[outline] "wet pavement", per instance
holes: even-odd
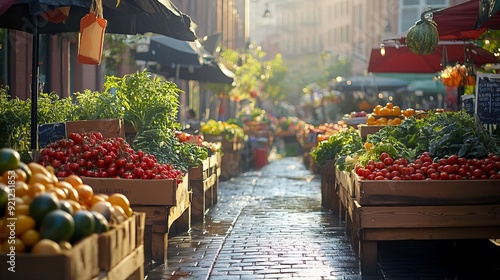
[[[167,264],[158,266],[147,274],[147,280],[174,279],[343,279],[367,279],[360,276],[359,262],[346,234],[344,222],[327,210],[321,208],[320,176],[313,174],[303,166],[302,157],[287,157],[269,162],[263,169],[246,172],[228,181],[220,182],[217,206],[208,211],[205,223],[193,224],[191,231],[169,238]],[[380,244],[379,255],[380,275],[372,279],[500,279],[500,253],[497,246],[486,252],[483,248],[491,248],[492,242],[481,240],[485,247],[478,250],[478,243],[461,243],[459,248],[455,242],[419,241],[387,242]]]

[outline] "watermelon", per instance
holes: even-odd
[[[431,17],[427,17],[425,16],[427,12],[421,14],[421,19],[416,22],[408,31],[406,37],[406,44],[410,51],[416,54],[423,55],[427,55],[433,53],[437,49],[439,38],[439,34],[437,29],[436,24]]]

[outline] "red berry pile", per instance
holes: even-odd
[[[121,138],[104,138],[101,133],[96,132],[92,133],[71,133],[68,139],[64,139],[51,143],[40,151],[40,164],[47,166],[51,166],[55,169],[57,177],[66,177],[71,174],[87,177],[114,178],[137,179],[175,179],[180,183],[182,178],[185,174],[179,170],[168,164],[160,164],[153,155],[145,154],[142,150],[135,151]]]
[[[457,180],[480,179],[500,179],[500,156],[496,155],[490,153],[487,158],[481,159],[469,159],[455,155],[437,160],[433,160],[428,152],[424,152],[421,156],[411,163],[407,160],[403,158],[394,160],[389,154],[384,152],[380,156],[379,161],[375,161],[371,160],[364,166],[357,165],[354,170],[361,180]]]

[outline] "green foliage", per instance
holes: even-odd
[[[132,125],[137,132],[139,133],[145,130],[156,129],[178,129],[180,125],[176,122],[179,103],[178,96],[181,91],[175,83],[167,81],[144,70],[144,71],[126,75],[122,78],[111,76],[107,77],[104,87],[106,91],[112,92],[116,95],[124,109],[124,119],[125,123]]]
[[[74,93],[75,105],[75,115],[78,120],[112,119],[115,118],[123,119],[125,112],[125,108],[122,104],[122,102],[117,95],[110,92],[102,92],[86,90],[82,93],[78,92]]]
[[[166,163],[174,166],[183,172],[187,172],[188,168],[200,165],[208,156],[208,149],[191,143],[181,143],[172,130],[167,130],[153,129],[149,130],[141,131],[137,136],[134,143],[134,148],[137,150],[141,150],[155,156],[159,163]]]
[[[358,131],[351,127],[352,128],[347,129],[331,135],[328,140],[320,142],[316,148],[311,151],[311,155],[315,161],[319,166],[324,166],[329,160],[333,160],[343,162],[345,161],[345,157],[352,155],[363,147],[362,144],[363,143]]]
[[[378,158],[382,152],[387,152],[394,157],[403,157],[409,160],[415,159],[415,156],[424,152],[429,152],[432,157],[443,158],[452,155],[469,158],[484,158],[490,153],[500,153],[500,149],[495,142],[495,138],[484,131],[481,124],[477,122],[474,118],[462,110],[458,112],[449,112],[439,113],[429,112],[428,116],[421,119],[411,118],[404,121],[399,125],[385,127],[374,134],[368,136],[367,141],[373,143],[374,147],[368,152],[361,154],[360,158],[360,164],[364,164],[370,159]]]

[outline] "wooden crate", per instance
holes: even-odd
[[[134,215],[121,224],[115,226],[109,231],[99,235],[99,267],[101,270],[108,271],[115,267],[120,262],[131,253],[140,245],[142,245],[144,237],[144,223],[146,214],[135,212]]]
[[[125,257],[109,271],[101,271],[98,277],[92,280],[124,280],[122,279],[131,280],[143,280],[145,276],[144,267],[144,245],[140,245]]]
[[[191,223],[205,222],[205,215],[207,210],[214,206],[212,201],[214,188],[217,182],[217,174],[213,174],[204,180],[190,180],[190,188],[192,193],[191,208],[190,206],[191,216]]]
[[[322,206],[327,208],[338,213],[339,201],[338,197],[335,191],[335,168],[334,161],[332,160],[327,162],[325,165],[320,168],[321,180],[321,184]]]
[[[191,226],[189,211],[191,199],[187,186],[187,181],[185,188],[178,188],[176,196],[177,205],[132,205],[132,209],[138,212],[142,212],[146,214],[144,243],[145,259],[146,263],[153,261],[160,263],[164,263],[166,260],[166,254],[168,247],[168,236],[181,232],[184,232],[189,230]]]
[[[500,193],[499,182],[494,180],[435,181],[362,181],[352,172],[351,177],[355,192],[354,197],[344,188],[339,188],[339,196],[346,213],[346,225],[351,236],[354,248],[358,248],[362,273],[368,275],[377,273],[377,242],[384,240],[470,239],[491,239],[500,237],[500,218],[497,214],[500,210]]]
[[[221,180],[228,180],[231,178],[238,176],[241,170],[241,155],[239,151],[235,152],[229,152],[225,151],[222,157],[221,162],[221,174],[220,176]]]
[[[210,175],[210,159],[208,156],[208,158],[202,161],[201,164],[195,167],[190,167],[188,170],[189,178],[190,182],[192,180],[203,180],[207,179]]]
[[[187,174],[179,185],[175,179],[153,179],[149,180],[137,179],[107,178],[82,177],[83,182],[91,186],[95,193],[101,193],[109,195],[115,193],[120,193],[126,195],[131,204],[146,205],[176,205],[179,192],[178,190],[187,189],[188,183],[188,178]]]
[[[40,280],[88,280],[93,279],[98,276],[99,272],[98,259],[98,234],[93,234],[80,241],[71,249],[56,255],[32,255],[28,253],[16,253],[14,257],[15,272],[11,272],[7,269],[12,266],[7,262],[12,258],[4,253],[0,253],[0,268],[2,279],[7,279],[16,280],[14,279],[25,280],[33,279]]]

